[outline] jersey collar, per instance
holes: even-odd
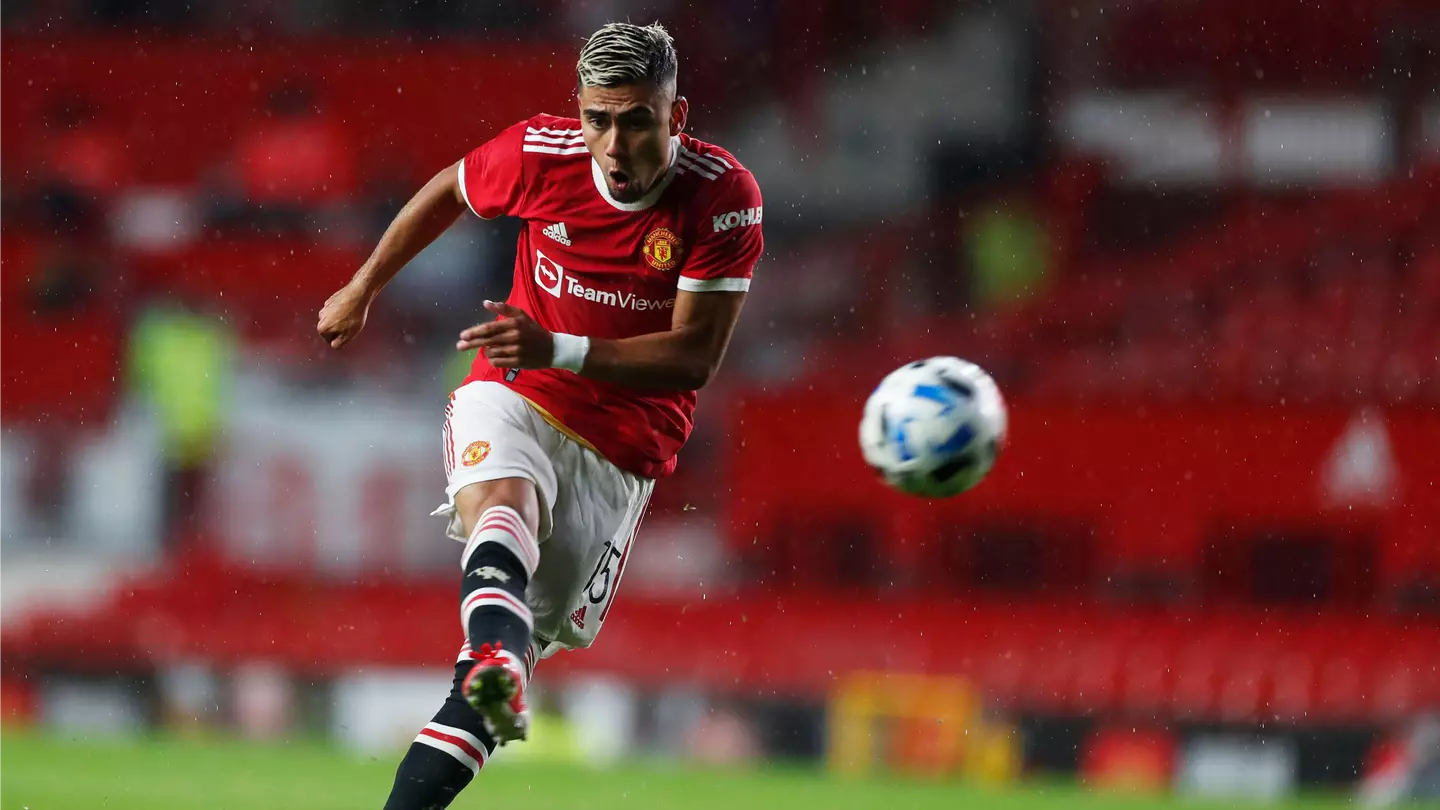
[[[671,160],[666,172],[653,189],[636,202],[626,203],[615,200],[611,195],[605,180],[604,172],[592,156],[592,176],[597,189],[603,199],[616,209],[631,212],[645,210],[653,206],[658,200],[675,176],[676,162],[682,146],[679,136],[672,136],[671,141]]]

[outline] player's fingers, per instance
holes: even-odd
[[[462,331],[459,336],[461,340],[473,340],[482,339],[490,336],[510,327],[512,325],[499,321],[476,325],[468,328]]]
[[[502,336],[471,337],[467,338],[463,336],[456,343],[456,349],[460,351],[468,351],[473,349],[489,347],[504,344],[511,343]]]
[[[484,303],[485,308],[490,311],[508,318],[529,317],[524,311],[505,302],[499,302],[486,300]]]
[[[498,330],[476,339],[477,343],[482,346],[490,347],[504,345],[517,345],[520,341],[520,333],[518,329],[511,327]]]
[[[475,330],[467,339],[480,345],[497,345],[503,343],[511,343],[519,341],[519,330],[512,321],[507,321],[487,324],[489,328],[482,330]]]

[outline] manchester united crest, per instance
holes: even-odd
[[[662,227],[653,230],[646,236],[642,249],[646,261],[653,267],[659,270],[669,270],[675,267],[678,263],[683,250],[683,244],[673,231]]]
[[[487,457],[490,451],[491,447],[489,443],[485,441],[475,441],[468,445],[465,449],[462,455],[462,462],[464,466],[469,467],[480,463]]]

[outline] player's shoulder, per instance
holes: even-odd
[[[521,150],[527,157],[544,163],[573,162],[589,153],[584,142],[581,122],[577,119],[545,114],[538,114],[514,126],[521,145]]]
[[[732,201],[737,204],[756,205],[760,204],[760,191],[754,176],[733,154],[719,146],[682,134],[680,138],[680,148],[676,161],[677,173],[694,175],[697,179],[696,190],[701,197],[721,201]]]

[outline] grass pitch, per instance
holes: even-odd
[[[230,740],[128,739],[78,739],[7,731],[0,739],[0,809],[11,810],[343,810],[382,806],[400,755],[363,759],[314,742],[262,746]],[[1231,802],[1205,802],[1149,796],[1121,796],[1091,793],[1071,786],[1034,785],[992,789],[961,784],[889,779],[841,780],[810,771],[781,769],[706,771],[639,764],[614,770],[592,771],[580,767],[496,762],[451,806],[460,810],[630,810],[635,809],[734,810],[738,807],[795,810],[951,810],[970,807],[1000,810],[1098,810],[1102,808],[1188,808],[1195,810],[1237,806]],[[1347,798],[1326,798],[1253,807],[1351,807]]]

